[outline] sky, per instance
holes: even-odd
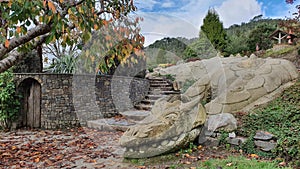
[[[166,37],[183,37],[190,38],[197,37],[204,17],[207,13],[208,9],[213,8],[216,10],[225,28],[226,28],[234,24],[240,24],[243,22],[247,22],[255,16],[262,14],[264,18],[280,18],[291,17],[295,9],[296,4],[291,5],[285,3],[285,0],[135,0],[135,4],[139,10],[135,13],[145,19],[141,24],[141,31],[145,38],[145,47],[157,40]]]

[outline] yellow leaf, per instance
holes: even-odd
[[[43,22],[43,16],[40,16],[39,18],[39,22]]]
[[[20,33],[21,31],[21,29],[19,25],[16,30],[17,33]]]
[[[81,7],[81,6],[78,8],[79,12],[80,13],[84,13],[84,12]]]
[[[10,43],[8,39],[7,38],[4,45],[7,49],[9,47]]]
[[[68,14],[73,14],[72,10],[71,9],[70,7],[68,10]]]
[[[63,0],[59,0],[60,3],[63,3],[65,1]]]
[[[54,4],[52,3],[54,2],[48,1],[48,5],[50,9],[51,9],[53,13],[56,13],[56,8]]]

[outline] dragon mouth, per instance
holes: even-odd
[[[139,158],[149,156],[149,155],[154,156],[160,155],[160,154],[178,150],[179,149],[183,147],[181,146],[187,146],[182,144],[184,142],[189,143],[189,141],[193,141],[195,138],[190,136],[193,136],[199,134],[201,130],[201,126],[189,132],[185,133],[172,137],[164,139],[156,140],[146,139],[141,142],[133,144],[133,142],[136,140],[132,140],[132,142],[131,147],[127,145],[125,150],[124,157],[127,158]]]

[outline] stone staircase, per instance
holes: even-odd
[[[89,128],[93,128],[98,130],[107,131],[123,131],[127,130],[127,128],[133,125],[134,125],[145,118],[145,117],[149,116],[151,108],[157,100],[168,95],[175,94],[180,94],[180,91],[174,91],[173,88],[172,83],[165,79],[160,77],[155,77],[153,78],[149,78],[150,88],[148,93],[145,97],[141,102],[134,106],[135,110],[131,110],[123,112],[120,112],[121,116],[122,117],[117,117],[101,119],[89,121],[87,121],[87,125]]]
[[[150,84],[150,88],[148,94],[144,97],[146,98],[139,103],[140,104],[135,105],[135,108],[138,110],[143,110],[150,111],[156,100],[157,100],[167,95],[176,94],[180,94],[180,91],[174,91],[172,84],[167,80],[163,78],[159,77],[154,77],[152,78],[148,78]]]

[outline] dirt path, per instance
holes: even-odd
[[[81,128],[68,131],[31,130],[19,130],[15,132],[0,132],[0,168],[53,168],[116,168],[120,169],[135,168],[134,166],[123,162],[122,154],[124,150],[119,146],[118,141],[119,137],[123,134],[120,132],[102,132],[85,128]]]

